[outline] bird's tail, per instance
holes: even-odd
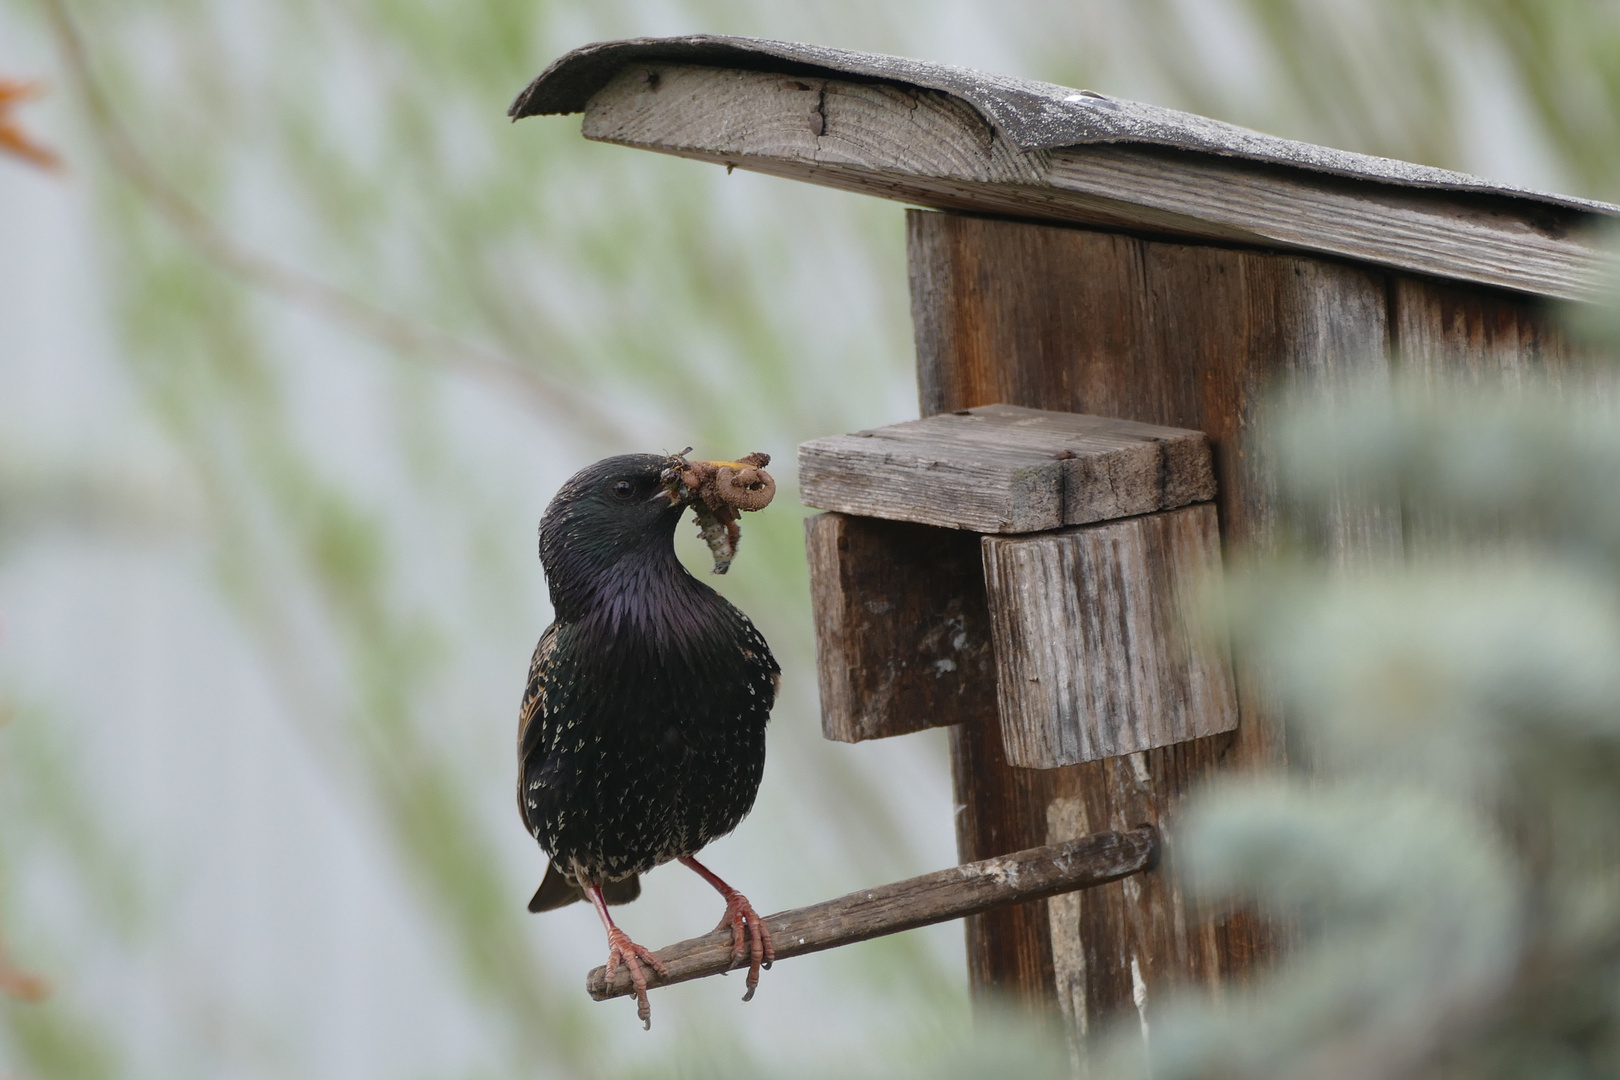
[[[584,899],[585,895],[581,888],[570,884],[553,864],[549,864],[540,886],[528,905],[528,910],[532,913],[553,910]],[[640,896],[639,875],[632,875],[628,878],[603,884],[602,891],[605,902],[610,905],[627,904]]]

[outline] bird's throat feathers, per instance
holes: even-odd
[[[724,602],[712,588],[695,578],[678,560],[674,548],[674,530],[680,515],[674,513],[635,537],[578,537],[552,547],[543,562],[557,619],[587,628],[593,637],[610,638],[634,637],[680,649],[691,640],[702,637],[705,623]]]
[[[610,572],[598,579],[585,617],[606,632],[676,640],[689,637],[720,599],[713,589],[693,577],[675,556],[672,542],[666,542],[662,550],[642,558],[633,556],[619,561]]]

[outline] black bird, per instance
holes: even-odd
[[[608,981],[622,960],[630,969],[642,1023],[651,1026],[642,961],[667,976],[662,963],[615,925],[606,907],[637,898],[640,874],[675,859],[702,875],[727,901],[720,928],[731,928],[736,958],[750,957],[746,1001],[774,955],[768,929],[746,898],[693,858],[707,843],[732,831],[753,806],[764,768],[766,723],[778,689],[780,669],[760,633],[743,613],[684,569],[674,553],[673,533],[687,505],[697,505],[700,521],[713,521],[713,484],[707,518],[698,492],[679,479],[743,471],[745,463],[687,463],[682,456],[628,455],[604,459],[574,475],[552,500],[540,522],[539,551],[556,616],[535,649],[519,727],[519,806],[526,826],[551,860],[528,910],[544,911],[589,897],[608,933]]]

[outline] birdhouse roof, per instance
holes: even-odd
[[[1103,225],[1332,253],[1366,261],[1553,296],[1586,297],[1603,268],[1592,226],[1620,214],[1620,206],[1497,183],[1467,174],[1290,140],[1201,116],[1086,90],[913,59],[762,39],[695,35],[595,43],[560,56],[518,96],[509,110],[513,118],[587,111],[587,136],[878,194],[931,206]],[[797,162],[790,146],[736,143],[739,91],[769,111],[783,79],[829,80],[840,88],[885,87],[966,104],[994,133],[981,163],[955,161],[961,154],[931,155],[928,140],[949,142],[957,132],[910,123],[888,134],[901,145],[893,160],[838,152],[820,141],[840,134],[833,114],[822,110],[810,160]],[[683,121],[653,118],[646,86],[618,87],[609,123],[591,131],[590,111],[626,68],[650,65],[733,75],[683,102]],[[693,115],[711,107],[725,111],[732,144],[692,130]],[[1412,218],[1440,226],[1441,238],[1412,231]],[[996,175],[998,148],[1019,159]],[[634,113],[634,131],[625,130],[626,106]]]

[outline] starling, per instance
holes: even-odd
[[[683,456],[625,455],[599,461],[568,480],[540,520],[539,551],[556,616],[535,649],[519,729],[519,806],[525,825],[551,861],[528,910],[545,911],[589,897],[608,934],[607,980],[623,961],[632,975],[640,1020],[651,1026],[642,961],[667,976],[661,962],[616,926],[606,907],[637,898],[640,874],[674,859],[696,871],[725,897],[726,909],[719,928],[732,930],[735,959],[750,959],[746,1001],[774,955],[768,929],[746,898],[696,860],[698,850],[734,829],[753,806],[764,768],[766,723],[778,689],[780,669],[762,636],[743,613],[681,566],[673,547],[674,531],[686,507],[693,506],[721,573],[736,547],[736,509],[759,509],[775,491],[759,454],[737,462],[687,462]]]

